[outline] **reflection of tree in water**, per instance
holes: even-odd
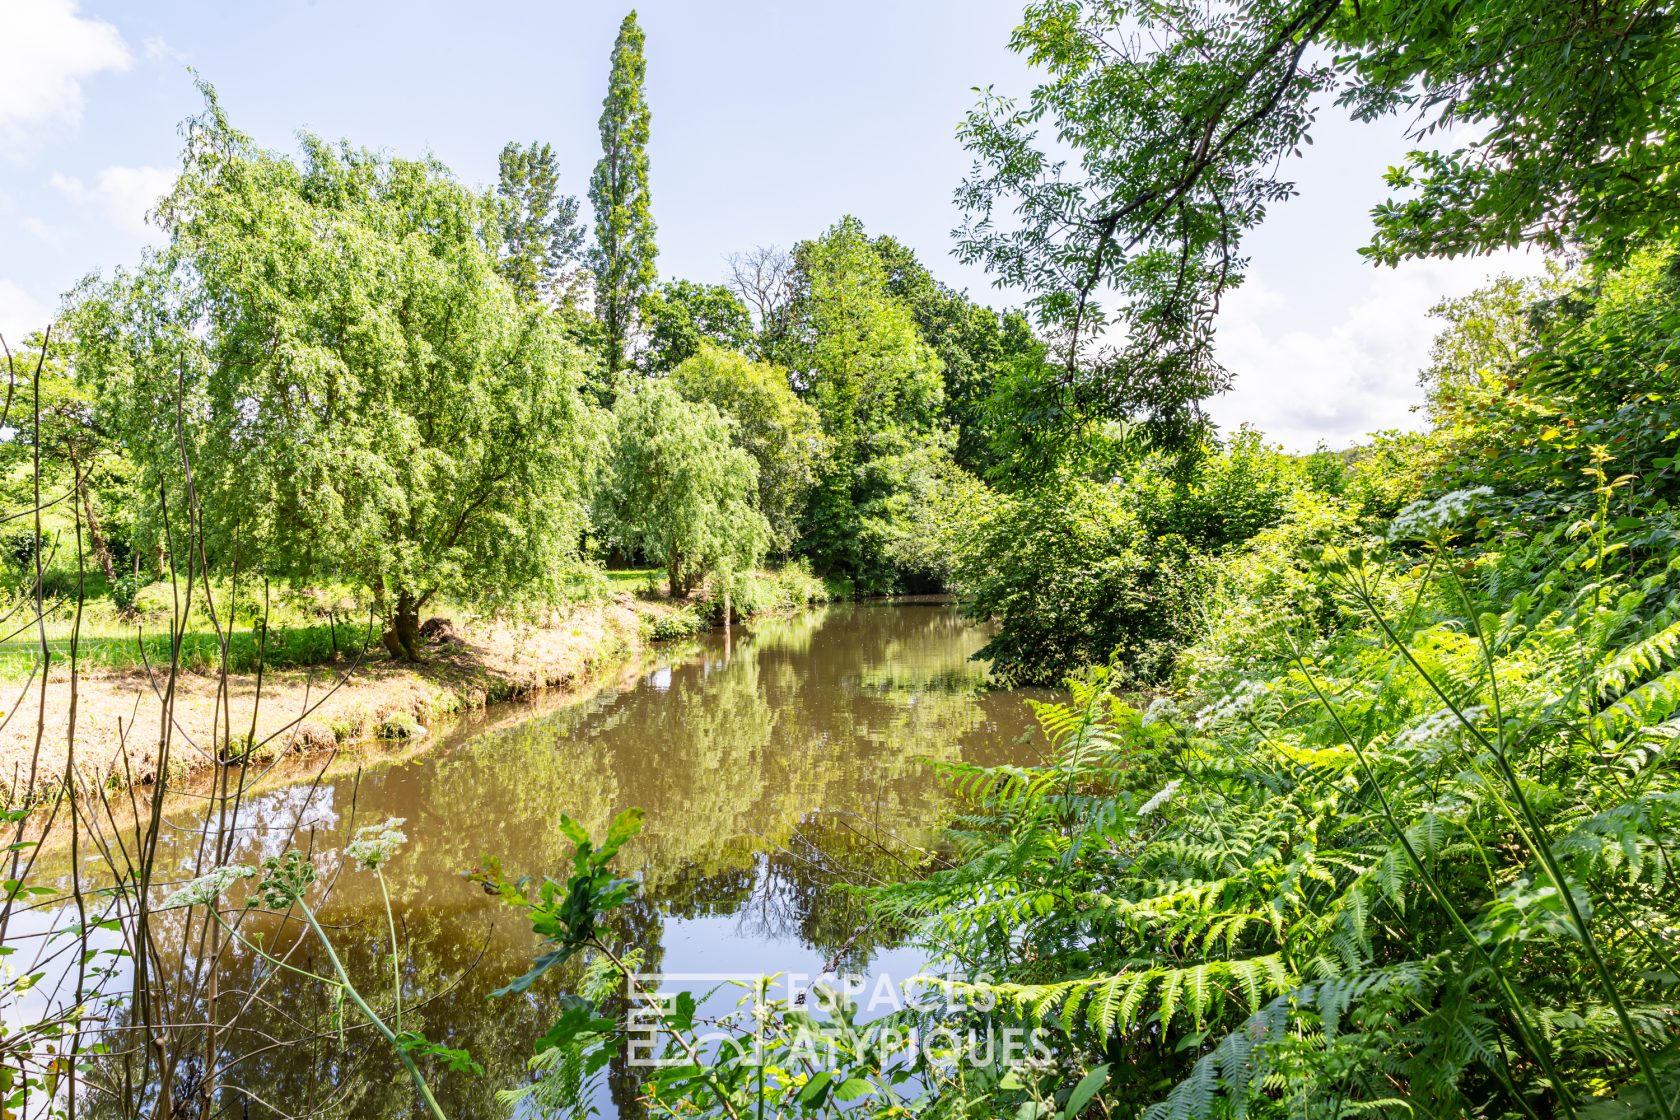
[[[390,870],[393,903],[409,950],[404,973],[405,1020],[445,1045],[467,1049],[488,1068],[482,1080],[439,1072],[434,1088],[453,1116],[497,1116],[493,1092],[521,1081],[533,1041],[552,1023],[571,977],[547,980],[525,995],[486,1003],[487,992],[527,969],[535,946],[527,926],[459,874],[486,853],[499,856],[510,873],[564,876],[571,847],[553,822],[564,811],[598,835],[615,812],[634,805],[647,810],[646,828],[621,861],[644,885],[643,897],[614,918],[614,932],[644,951],[644,969],[705,970],[705,960],[667,961],[665,930],[670,922],[735,916],[735,935],[757,943],[797,943],[829,958],[850,944],[845,964],[861,968],[895,933],[869,925],[860,899],[834,887],[900,877],[939,837],[943,785],[921,759],[999,761],[1030,718],[1016,695],[976,692],[980,669],[966,658],[983,639],[946,609],[849,608],[756,627],[726,658],[716,642],[651,686],[602,695],[327,785],[307,807],[292,790],[261,795],[250,806],[247,862],[305,813],[321,825],[316,843],[333,847],[357,824],[404,816],[409,842]],[[410,1112],[413,1097],[394,1058],[363,1028],[340,1034],[317,986],[295,979],[276,981],[251,1008],[232,1080],[297,1115],[381,1117]],[[384,914],[372,877],[346,872],[322,912],[363,991],[384,998]],[[615,1062],[609,1081],[613,1101],[630,1116],[637,1073]],[[235,952],[223,965],[223,992],[248,989],[254,962]],[[273,926],[271,947],[296,934]],[[223,1103],[239,1114],[246,1102],[229,1093]],[[180,1023],[193,1021],[193,1008],[173,1008]]]
[[[879,846],[879,840],[836,815],[818,814],[802,822],[786,846],[760,856],[755,890],[738,913],[740,933],[755,940],[796,941],[817,951],[823,960],[856,971],[866,970],[875,952],[899,942],[903,932],[873,919],[860,895],[846,888],[892,881],[914,866],[904,856]]]

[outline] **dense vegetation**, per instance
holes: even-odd
[[[987,94],[960,131],[975,157],[958,251],[1027,293],[1027,313],[995,312],[942,285],[905,246],[848,216],[794,248],[738,255],[727,287],[657,277],[641,31],[632,14],[615,46],[587,252],[547,147],[509,145],[496,189],[479,193],[438,167],[306,138],[298,160],[257,149],[208,98],[161,216],[167,247],[73,293],[60,348],[35,340],[13,381],[38,406],[5,442],[14,486],[53,481],[68,500],[7,545],[17,590],[42,594],[61,538],[85,541],[114,599],[164,571],[348,589],[381,620],[392,656],[413,658],[421,609],[443,596],[497,610],[554,602],[590,563],[647,562],[692,606],[662,624],[684,633],[731,595],[807,599],[812,571],[861,594],[945,588],[997,630],[983,652],[1001,683],[1067,686],[1063,701],[1036,703],[1045,757],[1035,766],[945,768],[970,809],[940,850],[896,853],[904,881],[865,891],[879,921],[908,930],[943,969],[933,1003],[865,1028],[850,1007],[762,1004],[742,1018],[705,1021],[681,998],[654,1020],[668,1061],[642,1088],[653,1114],[1016,1117],[1674,1117],[1680,1110],[1680,747],[1679,243],[1673,233],[1679,27],[1672,7],[1635,3],[1039,0],[1013,42],[1046,76],[1023,106]],[[1200,404],[1230,380],[1212,349],[1219,299],[1242,277],[1241,236],[1292,193],[1281,160],[1306,142],[1327,94],[1357,118],[1412,113],[1419,131],[1473,124],[1464,148],[1406,155],[1365,253],[1378,263],[1530,243],[1558,255],[1545,279],[1506,279],[1436,310],[1445,327],[1423,372],[1431,428],[1301,456],[1208,424]],[[642,824],[628,809],[599,840],[562,815],[573,866],[522,880],[487,858],[477,882],[529,918],[544,950],[507,996],[568,976],[575,990],[508,1102],[540,1114],[578,1114],[621,1043],[642,947],[616,924],[639,890],[612,862]],[[400,970],[388,1006],[358,993],[310,910],[315,864],[294,851],[255,868],[211,869],[168,899],[251,953],[268,953],[221,919],[217,899],[251,879],[248,908],[299,914],[336,972],[310,973],[397,1051],[431,1114],[428,1075],[472,1072],[472,1057],[403,1030]],[[968,1031],[1045,1031],[1047,1051],[1025,1062],[976,1056]],[[376,874],[403,838],[393,827],[357,837],[346,856]],[[949,1047],[895,1053],[882,1030],[949,1028]],[[775,590],[739,581],[770,557],[797,560]],[[814,1059],[797,1040],[827,1022],[841,1045]]]

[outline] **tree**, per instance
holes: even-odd
[[[710,403],[685,400],[668,379],[623,381],[617,390],[613,411],[616,427],[602,512],[605,526],[621,543],[666,567],[670,596],[683,597],[712,569],[742,571],[759,562],[770,531],[762,515],[752,506],[758,470],[751,456],[733,444],[730,422]]]
[[[760,246],[744,253],[733,253],[728,259],[730,274],[729,287],[750,309],[757,323],[756,349],[760,358],[775,361],[789,333],[798,291],[795,265],[791,254],[775,246]]]
[[[1427,390],[1431,413],[1439,419],[1452,409],[1454,401],[1467,390],[1481,385],[1489,378],[1503,374],[1535,338],[1534,308],[1543,300],[1560,294],[1567,286],[1563,269],[1553,264],[1545,277],[1514,277],[1504,274],[1466,296],[1440,300],[1428,313],[1448,324],[1432,342],[1429,365],[1419,374],[1419,384]]]
[[[596,218],[596,244],[589,257],[596,281],[596,314],[605,328],[607,372],[614,373],[625,367],[638,305],[655,280],[655,225],[650,210],[647,146],[651,115],[642,90],[645,78],[644,37],[632,10],[622,22],[611,58],[611,72],[600,125],[603,154],[591,179],[590,196]]]
[[[886,270],[858,220],[848,216],[815,241],[801,243],[795,254],[804,289],[790,343],[795,388],[816,408],[832,448],[830,466],[812,496],[806,519],[806,548],[822,566],[858,578],[868,591],[892,586],[890,563],[875,544],[887,537],[866,523],[888,507],[881,504],[898,472],[884,468],[888,460],[914,452],[934,438],[943,398],[939,359],[921,337],[909,307],[888,292]]]
[[[733,421],[733,439],[757,464],[757,509],[765,516],[769,529],[769,549],[785,555],[797,541],[799,518],[826,459],[828,444],[817,412],[792,392],[785,371],[701,341],[698,352],[673,370],[672,381],[688,400],[708,402]]]
[[[500,153],[497,195],[501,220],[500,272],[522,299],[558,306],[574,303],[579,278],[577,264],[584,233],[578,222],[578,199],[558,194],[559,166],[550,144],[522,146],[509,142]]]
[[[119,436],[139,470],[139,493],[160,498],[139,531],[168,545],[179,568],[188,570],[192,526],[199,530],[207,564],[297,582],[344,578],[364,585],[387,623],[386,644],[395,657],[416,658],[419,611],[440,594],[493,604],[549,590],[578,543],[598,423],[578,395],[589,360],[563,338],[553,316],[518,298],[496,269],[497,214],[490,200],[460,186],[436,163],[399,160],[305,136],[301,163],[265,152],[233,129],[208,89],[206,110],[188,123],[183,174],[160,209],[169,244],[107,282],[90,277],[72,299],[77,372],[92,384],[100,417]]]
[[[39,444],[42,488],[67,487],[86,532],[86,545],[109,584],[116,579],[115,559],[100,491],[125,482],[130,469],[97,413],[89,384],[76,377],[59,355],[69,348],[55,335],[50,346],[38,332],[26,338],[10,365],[16,376],[11,391],[6,425],[10,430],[0,461],[12,466],[31,459]],[[33,462],[24,473],[33,478]]]
[[[988,92],[960,129],[977,165],[956,196],[966,213],[958,255],[991,268],[1000,282],[1032,291],[1031,307],[1057,348],[1060,382],[1081,411],[1142,418],[1162,438],[1194,443],[1203,418],[1197,403],[1229,383],[1212,350],[1212,325],[1221,297],[1242,277],[1241,237],[1295,191],[1281,163],[1310,141],[1317,97],[1329,92],[1358,119],[1411,113],[1415,140],[1459,124],[1475,138],[1449,153],[1413,152],[1388,180],[1403,197],[1378,207],[1369,258],[1389,264],[1408,256],[1474,253],[1531,241],[1552,249],[1578,243],[1614,261],[1674,224],[1680,196],[1650,186],[1680,177],[1680,41],[1675,8],[1626,0],[1594,4],[1533,0],[1373,0],[1258,0],[1242,4],[1188,0],[1133,5],[1115,0],[1041,0],[1030,5],[1010,45],[1048,73],[1025,106]],[[1104,288],[1118,288],[1124,300],[1111,320],[1096,299]]]
[[[944,387],[942,419],[955,433],[954,458],[963,468],[980,474],[993,464],[996,455],[991,445],[998,417],[988,405],[1002,380],[1023,370],[1036,371],[1044,364],[1045,347],[1034,335],[1028,319],[1018,312],[994,312],[938,281],[907,246],[886,234],[872,240],[886,270],[888,294],[909,306],[921,334],[940,360]]]
[[[638,363],[645,372],[655,375],[667,373],[698,352],[703,344],[708,342],[729,350],[745,350],[753,341],[752,317],[746,306],[725,286],[706,285],[684,280],[672,280],[649,292],[643,299],[640,312],[644,331],[644,344]]]

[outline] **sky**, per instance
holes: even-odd
[[[433,154],[466,183],[489,185],[505,141],[550,141],[560,158],[562,190],[582,197],[599,150],[597,124],[622,3],[404,0],[273,0],[259,5],[207,0],[0,0],[0,42],[11,46],[0,90],[0,332],[13,339],[51,319],[63,293],[87,273],[132,264],[159,235],[144,218],[179,164],[179,122],[201,106],[192,73],[213,84],[233,123],[266,147],[293,153],[299,130],[408,156]],[[1020,97],[1035,78],[1007,45],[1023,0],[858,0],[824,5],[756,0],[653,0],[637,8],[647,41],[651,184],[662,275],[722,282],[730,252],[813,237],[848,213],[910,245],[940,279],[998,307],[1023,300],[950,256],[959,215],[951,194],[970,165],[954,131],[982,85]],[[1353,124],[1328,110],[1305,157],[1291,164],[1301,195],[1275,210],[1248,242],[1249,278],[1221,313],[1219,352],[1237,386],[1210,404],[1220,425],[1252,424],[1291,449],[1349,445],[1371,430],[1421,425],[1416,378],[1437,325],[1426,312],[1441,297],[1469,292],[1499,271],[1537,272],[1538,257],[1517,255],[1372,268],[1355,251],[1369,236],[1369,210],[1387,195],[1380,175],[1407,147],[1400,123]]]

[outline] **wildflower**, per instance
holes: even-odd
[[[1138,814],[1140,818],[1149,815],[1157,810],[1173,797],[1180,785],[1180,779],[1173,779],[1154,795],[1139,809]]]
[[[393,856],[400,845],[406,841],[406,834],[399,829],[405,822],[406,818],[391,818],[382,824],[363,827],[358,829],[353,840],[346,847],[346,853],[360,870],[377,870]]]
[[[246,866],[222,866],[183,884],[163,899],[159,905],[160,910],[199,905],[213,905],[234,881],[255,877],[257,872],[255,868]]]
[[[1239,717],[1247,712],[1256,700],[1267,692],[1266,686],[1259,681],[1245,681],[1200,712],[1195,720],[1198,728],[1205,729],[1222,720]]]
[[[1461,719],[1459,714],[1448,708],[1437,709],[1403,729],[1395,739],[1393,744],[1396,749],[1426,746],[1454,738],[1462,732],[1467,725],[1473,727],[1486,717],[1487,711],[1483,706],[1474,706],[1464,710]]]
[[[1159,697],[1152,701],[1143,714],[1141,720],[1141,725],[1147,727],[1160,723],[1166,723],[1170,726],[1179,715],[1177,707],[1169,698]]]
[[[1493,490],[1485,485],[1473,488],[1451,491],[1431,500],[1420,499],[1403,508],[1391,522],[1387,536],[1392,540],[1427,538],[1464,519],[1474,510],[1480,499],[1493,496]]]

